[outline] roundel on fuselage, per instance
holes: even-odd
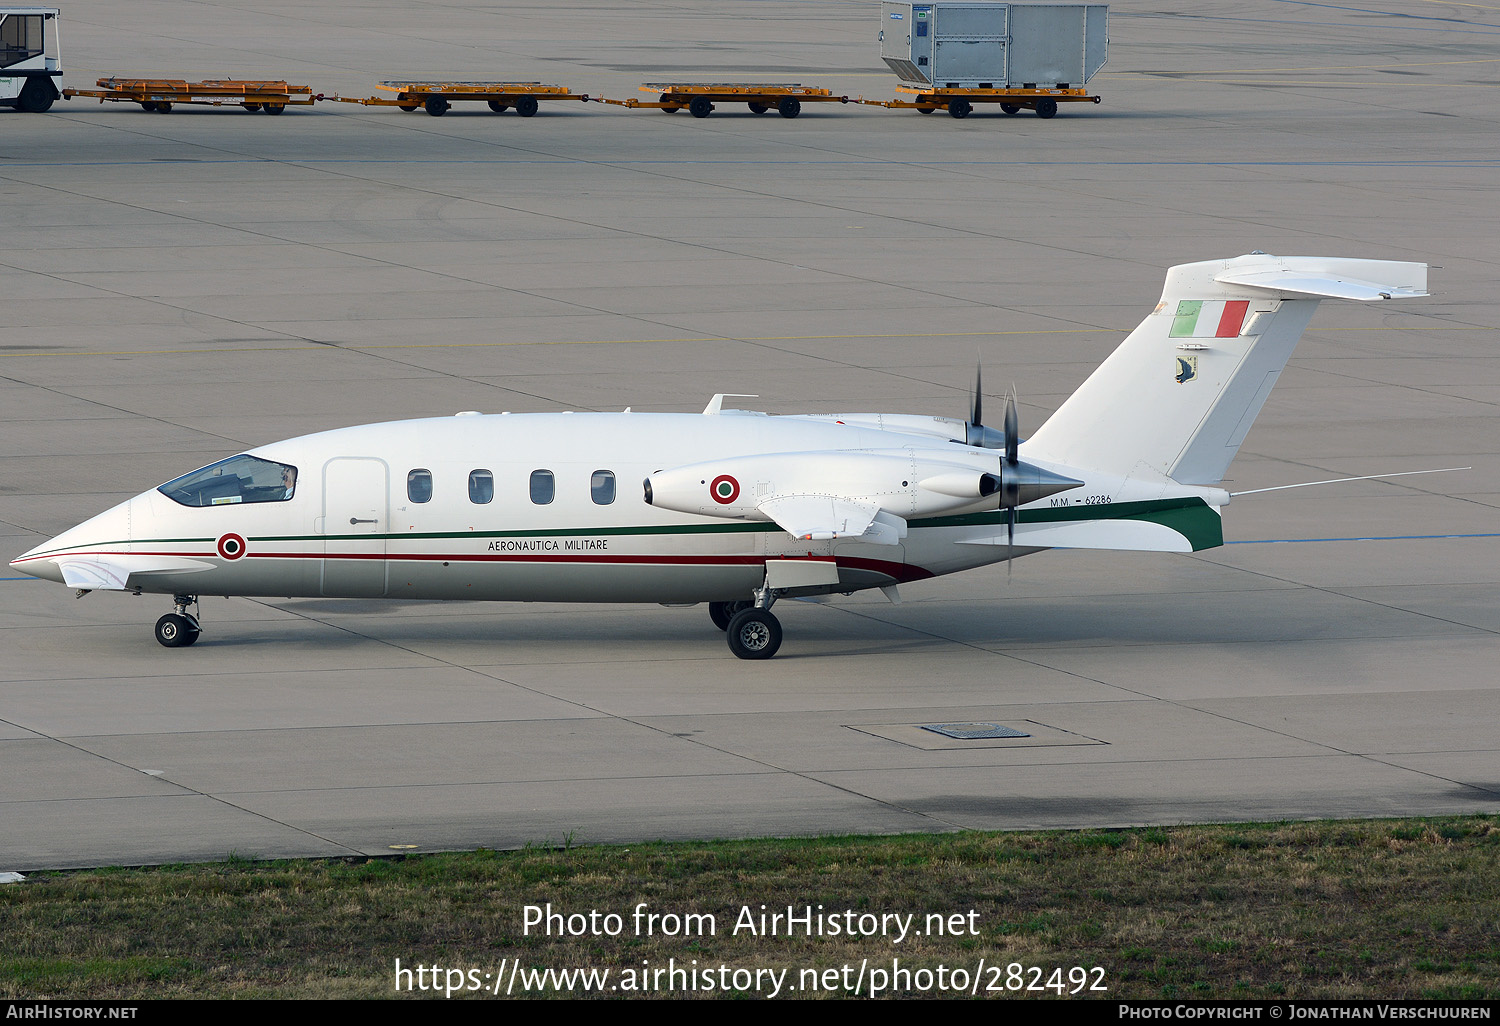
[[[217,542],[216,548],[219,555],[226,560],[236,560],[245,554],[246,548],[246,542],[242,536],[232,533],[221,535]]]

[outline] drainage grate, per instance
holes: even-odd
[[[922,729],[960,740],[1019,738],[1031,737],[1030,734],[993,723],[972,723],[961,723],[921,725]]]

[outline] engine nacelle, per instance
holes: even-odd
[[[753,520],[773,519],[758,508],[769,499],[788,496],[827,496],[876,508],[903,518],[951,512],[965,508],[992,509],[996,504],[985,500],[1003,490],[1000,458],[980,455],[962,462],[932,459],[913,449],[894,452],[813,452],[768,454],[718,460],[657,472],[644,481],[645,500],[654,506],[698,515]]]

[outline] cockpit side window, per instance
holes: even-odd
[[[241,454],[197,470],[160,486],[159,491],[179,504],[192,507],[283,501],[293,498],[296,488],[298,471],[296,467],[248,455]]]
[[[425,503],[431,501],[433,494],[433,481],[431,471],[426,469],[413,469],[408,473],[407,490],[409,500],[413,503]]]

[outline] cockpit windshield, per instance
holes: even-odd
[[[291,500],[296,489],[297,467],[242,454],[205,467],[162,485],[157,490],[180,504],[194,507]]]

